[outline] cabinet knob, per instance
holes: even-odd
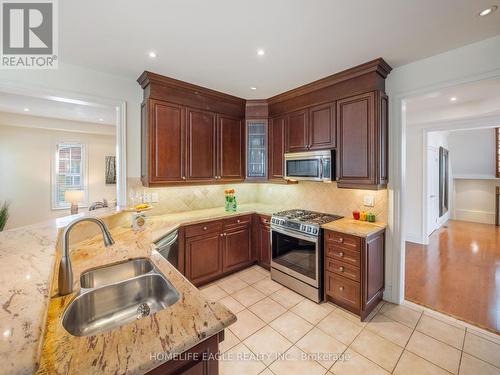
[[[339,252],[338,254],[341,258],[342,256],[343,258],[344,254],[343,252]]]
[[[225,234],[222,233],[220,233],[220,237],[221,237]]]
[[[227,236],[227,233],[224,233],[224,236]]]
[[[237,222],[238,223],[242,222],[238,219]]]
[[[340,272],[344,272],[344,267],[342,266],[340,266],[339,269]]]
[[[339,243],[343,243],[344,241],[344,240],[341,236],[338,240]]]
[[[202,228],[205,230],[207,230],[207,227],[205,226]]]
[[[343,285],[342,287],[341,285],[339,288],[339,291],[343,291],[344,289]]]
[[[186,177],[184,176],[181,177],[183,178],[181,179],[186,180]]]

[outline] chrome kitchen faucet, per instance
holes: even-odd
[[[93,218],[80,218],[71,222],[64,230],[62,241],[62,255],[59,268],[58,277],[58,289],[60,295],[66,295],[72,293],[73,289],[73,274],[69,252],[69,234],[73,227],[79,223],[86,221],[96,223],[100,228],[103,236],[103,240],[106,247],[111,246],[114,242],[109,231],[104,223],[101,219]]]

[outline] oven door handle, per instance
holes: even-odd
[[[323,177],[323,158],[321,158],[320,161],[320,167],[319,165],[320,171],[320,178],[322,181]]]
[[[271,232],[276,232],[284,235],[288,235],[288,236],[297,238],[315,243],[315,244],[318,243],[318,237],[316,236],[311,236],[303,235],[299,233],[294,231],[290,231],[280,228],[278,228],[271,226]],[[272,233],[271,234],[271,239],[272,237]]]

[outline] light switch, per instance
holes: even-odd
[[[375,199],[373,195],[365,195],[364,198],[364,206],[370,207],[374,207],[375,203]]]
[[[159,197],[157,192],[153,192],[152,194],[151,192],[151,199],[152,203],[156,203],[159,202]]]

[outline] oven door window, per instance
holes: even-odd
[[[286,172],[287,176],[292,177],[308,177],[319,178],[320,170],[320,163],[319,159],[305,159],[301,160],[286,160]]]
[[[272,261],[282,270],[285,268],[293,271],[312,281],[317,281],[317,249],[315,241],[301,239],[285,234],[276,231],[272,231]]]

